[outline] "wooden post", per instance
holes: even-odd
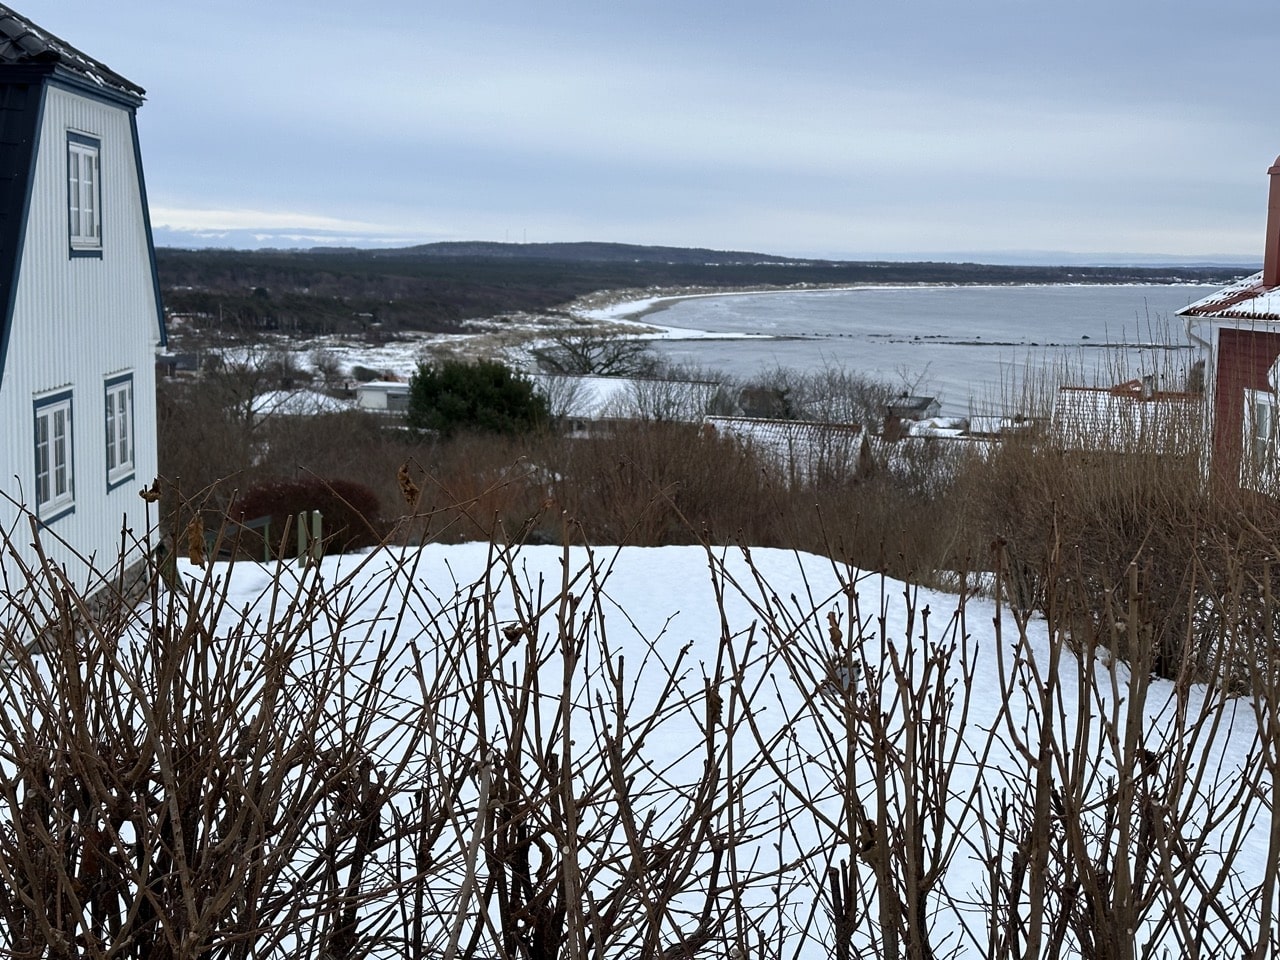
[[[314,509],[311,513],[311,530],[310,553],[313,560],[318,564],[323,554],[323,534],[322,513]]]

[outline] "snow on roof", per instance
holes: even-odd
[[[969,425],[966,419],[953,417],[934,417],[905,424],[908,435],[918,437],[951,438],[958,438],[966,436],[969,431]]]
[[[627,398],[634,382],[632,378],[594,376],[571,376],[534,374],[530,376],[536,390],[549,400],[552,416],[590,420],[603,418],[611,410],[616,410]]]
[[[264,392],[254,397],[252,408],[254,415],[260,417],[275,415],[294,416],[310,416],[327,413],[342,412],[352,409],[351,404],[337,398],[311,390],[303,390],[290,391],[282,390]]]
[[[853,465],[859,455],[863,433],[862,425],[737,417],[712,416],[705,419],[705,423],[714,430],[747,443],[785,467],[804,471],[820,463]]]
[[[937,403],[936,398],[931,396],[909,396],[904,394],[889,401],[887,405],[891,412],[914,412],[927,410],[931,406]]]
[[[715,382],[642,378],[533,374],[529,377],[537,391],[547,398],[552,416],[580,420],[626,419],[656,419],[691,422],[699,422],[720,387]]]
[[[1280,288],[1266,288],[1262,281],[1262,271],[1233,283],[1177,311],[1177,315],[1186,317],[1252,320],[1263,322],[1280,322]]]
[[[1193,440],[1191,432],[1199,422],[1204,408],[1204,397],[1199,394],[1157,391],[1146,396],[1129,383],[1110,388],[1066,386],[1060,387],[1054,405],[1051,430],[1065,449],[1141,450],[1147,452],[1171,452],[1185,441]]]
[[[0,3],[0,65],[57,64],[99,86],[112,88],[139,98],[146,92],[140,87],[65,41],[44,30],[9,7]]]

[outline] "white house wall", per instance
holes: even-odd
[[[130,111],[53,86],[47,89],[8,348],[0,378],[0,424],[6,424],[0,448],[4,469],[0,487],[7,496],[30,507],[35,507],[34,401],[49,393],[72,390],[74,511],[50,522],[41,539],[47,554],[65,563],[78,581],[86,572],[59,540],[78,545],[108,567],[118,551],[124,526],[140,538],[146,533],[146,505],[137,493],[157,475],[154,352],[160,329]],[[67,131],[90,135],[100,140],[102,257],[69,256]],[[133,377],[135,476],[109,491],[106,462],[105,388],[108,378],[127,373]],[[16,507],[0,503],[0,518],[8,529],[19,519]],[[25,545],[30,539],[24,519],[15,541]]]

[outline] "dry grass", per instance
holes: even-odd
[[[1213,669],[1214,653],[1235,617],[1252,618],[1267,588],[1280,525],[1280,512],[1272,500],[1209,487],[1201,462],[1204,442],[1198,431],[1176,423],[1163,435],[1148,430],[1106,450],[1072,450],[1047,431],[983,449],[941,441],[912,441],[881,447],[872,468],[856,457],[831,457],[814,469],[789,470],[760,451],[689,424],[628,423],[586,440],[547,434],[514,439],[485,436],[426,441],[375,417],[352,414],[304,419],[278,419],[250,426],[212,412],[183,409],[164,420],[162,470],[180,494],[205,489],[206,528],[215,529],[235,489],[265,478],[307,475],[354,481],[374,488],[389,512],[403,502],[404,479],[419,488],[413,521],[398,531],[406,542],[496,539],[646,545],[699,542],[740,543],[831,553],[836,559],[917,582],[951,584],[960,572],[991,570],[998,561],[1007,564],[1011,601],[1020,609],[1041,611],[1080,636],[1106,631],[1126,616],[1116,598],[1134,566],[1141,571],[1155,616],[1156,672],[1171,676],[1188,657],[1201,672]],[[1034,383],[1025,388],[1044,404],[1054,391]]]

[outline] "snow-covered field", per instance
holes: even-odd
[[[515,806],[539,844],[532,873],[570,900],[563,936],[596,939],[599,956],[621,956],[691,938],[707,956],[828,957],[843,935],[854,956],[880,955],[885,942],[931,944],[932,956],[1051,955],[1079,955],[1110,936],[1130,941],[1141,955],[1241,954],[1271,934],[1264,920],[1276,896],[1269,837],[1276,738],[1269,706],[1132,673],[1103,647],[1070,645],[1050,635],[1043,620],[1017,618],[988,599],[918,589],[815,556],[770,549],[501,547],[474,543],[326,558],[314,569],[245,563],[179,570],[188,581],[226,591],[221,631],[280,630],[290,594],[319,586],[327,599],[307,631],[321,640],[333,634],[352,649],[388,649],[379,675],[393,679],[407,714],[429,698],[453,759],[479,764],[463,791],[457,829],[441,839],[456,916],[482,956],[494,955],[500,904],[480,894],[501,863],[481,857],[475,889],[460,887],[458,853],[487,819],[473,808],[495,768],[525,779]],[[593,928],[609,904],[621,906],[609,931]]]

